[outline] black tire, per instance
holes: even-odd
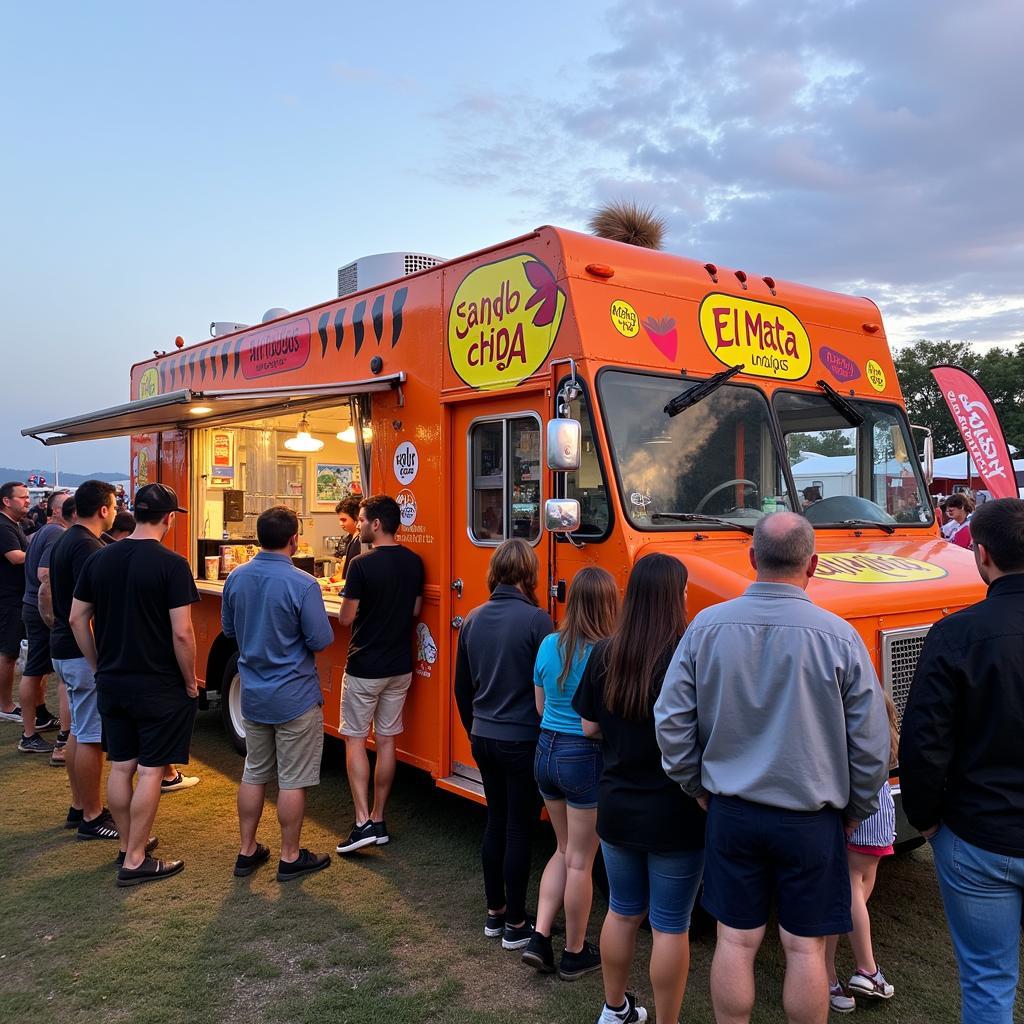
[[[226,733],[237,752],[243,756],[246,752],[246,745],[244,725],[241,717],[240,700],[241,685],[238,670],[238,654],[236,653],[230,657],[225,668],[220,690],[220,705],[222,722]]]

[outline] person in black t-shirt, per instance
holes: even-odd
[[[641,558],[633,568],[627,586],[619,627],[615,635],[594,648],[572,703],[581,716],[585,735],[602,739],[603,769],[599,784],[597,825],[610,886],[609,910],[600,936],[605,1003],[599,1022],[606,1024],[637,1018],[626,989],[637,930],[648,913],[653,935],[651,974],[658,1021],[678,1020],[689,968],[688,932],[691,912],[703,874],[705,814],[664,771],[656,735],[653,709],[672,655],[685,628],[686,569],[678,559],[659,553]]]
[[[347,535],[346,539],[339,542],[334,553],[340,560],[337,571],[344,580],[348,566],[362,552],[359,531],[358,516],[360,501],[358,496],[350,496],[339,501],[334,509],[340,525]]]
[[[130,537],[96,552],[86,564],[76,586],[70,621],[82,653],[95,670],[100,712],[111,770],[107,795],[120,834],[127,836],[126,853],[117,877],[118,886],[130,886],[168,877],[183,870],[183,861],[149,858],[150,832],[161,797],[161,781],[168,763],[187,763],[198,695],[195,667],[195,644],[190,607],[199,597],[188,561],[161,543],[180,509],[175,491],[163,484],[150,484],[139,489],[135,499],[136,530]],[[138,777],[133,793],[132,780],[137,770]]]
[[[89,557],[103,547],[100,536],[111,524],[115,516],[114,487],[106,481],[90,480],[80,485],[75,492],[76,521],[58,538],[49,554],[49,573],[41,585],[42,604],[47,604],[47,591],[53,619],[50,631],[50,654],[53,665],[66,689],[71,717],[70,735],[65,748],[65,760],[71,788],[72,801],[65,824],[66,828],[77,829],[77,838],[84,840],[120,840],[111,814],[103,805],[101,795],[102,761],[102,727],[98,707],[94,669],[86,660],[76,641],[69,622],[76,584]]]
[[[358,514],[360,541],[373,544],[373,550],[357,556],[348,567],[340,617],[341,623],[352,628],[343,682],[341,732],[346,742],[346,767],[355,810],[355,821],[349,837],[338,842],[337,853],[349,853],[371,844],[382,845],[390,841],[383,815],[395,773],[395,737],[403,731],[402,712],[412,677],[414,621],[421,611],[424,570],[421,558],[394,540],[400,524],[400,508],[394,499],[382,494],[363,499]],[[365,743],[372,724],[375,738],[374,804],[369,806],[369,765]]]
[[[13,685],[15,664],[19,655],[23,629],[21,610],[25,585],[24,566],[28,542],[21,525],[28,513],[30,498],[27,486],[19,482],[8,482],[0,485],[0,718],[14,722],[21,722],[21,708],[13,701]]]

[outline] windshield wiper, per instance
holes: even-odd
[[[700,514],[678,513],[653,513],[649,516],[652,520],[661,519],[669,519],[684,522],[711,522],[723,525],[753,535],[754,531],[752,527],[742,524],[736,523],[721,517]]]
[[[815,383],[825,394],[830,403],[852,426],[857,427],[861,426],[865,420],[864,416],[860,413],[842,396],[830,385],[823,378]]]
[[[851,527],[875,527],[890,535],[895,532],[895,527],[889,524],[883,522],[859,519],[846,519],[837,524],[816,524],[819,525],[839,525]]]
[[[668,402],[664,407],[663,411],[668,417],[673,417],[696,404],[713,393],[730,379],[745,369],[745,364],[741,364],[715,374],[709,378],[691,387]]]

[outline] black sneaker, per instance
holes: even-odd
[[[36,720],[35,724],[37,731],[49,731],[55,729],[59,729],[60,722],[58,717],[53,715],[44,704],[38,707],[36,713]]]
[[[159,844],[157,837],[150,837],[145,848],[145,853],[147,856],[156,849]],[[123,866],[126,856],[126,851],[119,851],[116,856],[116,862],[119,867]]]
[[[54,748],[37,733],[30,737],[22,735],[17,746],[18,752],[28,753],[51,754]]]
[[[83,819],[77,828],[77,840],[119,840],[120,837],[113,819],[108,809],[104,809],[98,817],[89,821]]]
[[[590,942],[585,941],[580,951],[575,953],[564,951],[559,965],[558,974],[561,979],[567,981],[574,981],[592,972],[599,970],[601,966],[601,958],[599,948]]]
[[[390,841],[390,837],[385,821],[372,822],[377,845],[387,845]]]
[[[527,946],[534,933],[533,922],[528,918],[522,925],[514,927],[506,923],[503,930],[502,939],[502,948],[509,950],[520,949]]]
[[[276,877],[278,881],[288,881],[302,876],[306,874],[322,870],[330,866],[331,860],[328,854],[318,855],[312,853],[307,849],[301,848],[297,859],[293,862],[287,862],[280,860]]]
[[[63,826],[66,830],[77,829],[84,819],[84,813],[82,809],[77,809],[73,807],[69,807],[68,813]]]
[[[270,854],[269,848],[257,842],[255,852],[250,855],[238,854],[234,870],[234,877],[245,877],[252,874],[259,866],[268,861]]]
[[[3,720],[22,724],[22,716],[20,706],[15,705],[12,710],[8,712],[4,711],[0,711],[0,720]]]
[[[378,841],[373,822],[368,820],[361,825],[355,824],[347,840],[341,840],[336,848],[337,853],[342,854],[350,853],[369,845],[375,845]]]
[[[534,931],[522,955],[522,961],[542,974],[550,974],[555,972],[555,967],[551,938]]]
[[[484,931],[485,936],[491,938],[497,938],[503,935],[505,924],[505,914],[492,914],[488,913],[485,924]]]

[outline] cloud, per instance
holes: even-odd
[[[1020,336],[1024,272],[1024,205],[1017,198],[1024,160],[1018,103],[1024,84],[1018,41],[1024,36],[1024,6],[1010,0],[981,0],[970,5],[938,5],[916,0],[778,0],[769,7],[746,0],[681,5],[671,0],[630,0],[612,5],[606,14],[615,44],[578,65],[564,92],[462,103],[457,115],[461,184],[512,187],[536,204],[538,221],[566,218],[577,225],[602,200],[624,196],[654,203],[669,221],[668,248],[720,264],[838,289],[857,283],[860,292],[897,301],[899,325],[916,322],[937,336],[1006,341]],[[480,125],[501,114],[501,146],[477,147]],[[901,312],[917,295],[931,295],[908,321]],[[1003,302],[1007,307],[978,315],[970,308]]]

